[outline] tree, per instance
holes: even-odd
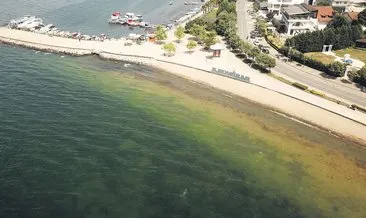
[[[359,77],[358,82],[360,84],[366,87],[366,66],[362,67],[359,71],[357,71]]]
[[[197,43],[195,41],[191,40],[189,40],[186,46],[189,51],[192,52],[193,50],[193,49],[197,47]]]
[[[329,72],[328,72],[329,74],[337,77],[341,77],[344,76],[346,68],[344,64],[340,62],[336,61],[332,63],[329,66]]]
[[[252,47],[247,53],[248,56],[254,59],[259,55],[261,51],[260,52],[259,48],[255,47]]]
[[[168,44],[164,44],[162,47],[162,48],[165,52],[165,55],[169,56],[173,56],[175,54],[176,50],[176,48],[174,44],[172,43],[166,43]]]
[[[184,28],[182,26],[178,26],[174,33],[175,36],[178,40],[179,43],[181,39],[184,38],[185,34],[184,32]]]
[[[227,0],[221,0],[220,3],[219,8],[217,12],[218,14],[224,11],[228,12],[229,13],[234,13],[235,15],[236,11],[236,7],[235,2],[231,2]]]
[[[208,32],[207,32],[203,40],[206,48],[208,48],[213,45],[217,42],[217,37],[216,32],[212,31]]]
[[[229,31],[236,31],[236,15],[234,14],[229,14],[228,12],[224,11],[218,15],[216,22],[216,32],[221,35],[227,36]]]
[[[206,30],[205,30],[204,26],[200,26],[196,24],[193,24],[192,28],[191,28],[190,32],[193,36],[198,37],[196,38],[200,41],[204,41],[203,40],[206,34]]]
[[[274,58],[267,54],[261,53],[260,53],[256,56],[256,60],[257,64],[265,68],[272,68],[276,66],[276,62]]]
[[[326,0],[320,0],[316,2],[316,5],[319,6],[331,6],[331,5],[330,1]]]
[[[366,26],[366,9],[365,9],[359,13],[358,16],[358,20],[359,24],[364,25],[362,26]]]
[[[335,15],[331,21],[331,22],[328,23],[327,28],[332,28],[330,27],[336,28],[344,26],[350,25],[350,23],[344,16],[340,15]]]
[[[166,31],[162,25],[158,25],[155,32],[157,40],[161,41],[167,39],[167,36]]]

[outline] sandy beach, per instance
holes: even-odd
[[[160,44],[146,42],[141,45],[124,46],[125,39],[98,41],[80,41],[73,39],[51,36],[0,27],[0,41],[5,43],[27,47],[39,50],[43,50],[66,53],[72,55],[86,55],[97,54],[104,58],[135,62],[148,65],[162,69],[193,81],[200,82],[231,93],[237,96],[243,97],[275,109],[308,122],[352,138],[366,141],[366,114],[356,111],[351,110],[345,107],[302,91],[258,72],[247,65],[237,58],[228,49],[224,49],[220,58],[212,58],[211,53],[203,50],[199,46],[193,53],[188,54],[185,46],[189,36],[187,36],[179,43],[174,42],[177,48],[176,56],[170,57],[165,56]],[[235,71],[250,77],[251,84],[209,73],[213,67],[230,71]],[[168,42],[175,41],[173,31],[168,31]]]

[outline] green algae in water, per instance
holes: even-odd
[[[44,68],[28,69],[27,74],[10,69],[4,77],[8,84],[16,83],[28,88],[27,92],[10,86],[0,86],[0,95],[7,100],[7,105],[1,104],[0,109],[5,118],[0,128],[0,138],[5,142],[1,149],[0,158],[2,169],[0,173],[0,213],[6,217],[231,217],[362,217],[365,211],[361,204],[365,199],[365,179],[354,171],[365,172],[337,150],[331,152],[317,140],[311,140],[311,130],[303,130],[306,137],[293,135],[290,130],[277,132],[273,130],[286,130],[283,124],[306,128],[263,111],[254,104],[247,104],[248,115],[216,103],[210,99],[204,99],[204,93],[214,91],[200,88],[201,99],[193,98],[189,91],[169,88],[173,83],[191,88],[187,82],[168,77],[143,79],[151,75],[150,69],[141,74],[130,74],[138,69],[131,69],[130,73],[115,73],[121,66],[92,59],[94,63],[86,68],[83,62],[89,63],[90,59],[61,60],[52,56],[38,61]],[[51,59],[56,66],[51,70],[47,65]],[[268,127],[263,127],[261,117],[265,117]],[[331,139],[332,143],[344,143],[338,139]],[[226,99],[215,92],[219,101]],[[325,145],[329,136],[322,135]],[[101,70],[95,63],[104,65]],[[336,178],[331,179],[325,172]]]

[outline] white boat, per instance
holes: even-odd
[[[44,34],[50,31],[55,28],[55,25],[51,24],[49,24],[39,29],[38,33]]]
[[[112,14],[108,22],[111,23],[118,23],[118,21],[121,17],[121,13],[119,12],[116,12],[112,13]]]
[[[171,1],[170,0],[169,5],[173,5],[173,2]]]
[[[140,21],[138,22],[142,21],[143,17],[142,19],[142,15],[135,15],[134,13],[128,12],[125,14],[125,18],[129,19],[127,20],[136,21]]]
[[[9,28],[17,28],[18,26],[19,25],[31,19],[35,19],[35,17],[33,16],[27,15],[21,18],[11,20],[8,25]]]
[[[30,17],[28,20],[18,25],[17,26],[18,29],[22,29],[29,30],[38,26],[43,25],[43,23],[42,19],[34,17]]]

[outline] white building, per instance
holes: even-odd
[[[318,10],[313,7],[306,4],[300,4],[296,5],[291,5],[284,7],[282,7],[281,12],[282,20],[286,28],[286,34],[290,36],[296,35],[297,34],[316,30],[318,27],[317,11]]]
[[[307,0],[268,0],[268,12],[272,12],[275,16],[278,15],[280,15],[280,9],[285,6],[294,5],[303,3],[307,3]]]
[[[332,6],[337,8],[341,8],[345,11],[343,12],[349,12],[353,11],[356,12],[360,12],[366,8],[366,0],[333,0],[332,5]]]

